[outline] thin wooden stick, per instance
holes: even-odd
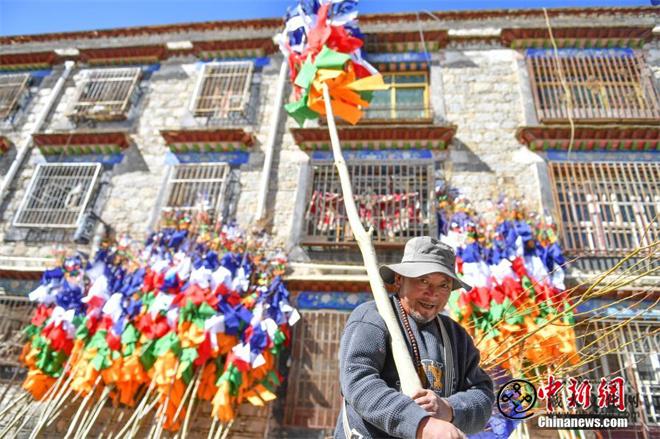
[[[177,419],[181,412],[181,411],[190,395],[191,390],[196,387],[196,383],[199,381],[201,373],[203,366],[196,371],[196,373],[193,382],[189,383],[187,387],[183,397],[174,415],[173,420],[174,421]]]
[[[11,410],[12,409],[14,409],[30,395],[30,394],[26,392],[13,402],[13,404],[8,404],[5,408],[0,411],[0,420],[2,420],[5,414]]]
[[[186,439],[189,422],[193,408],[194,402],[196,401],[196,397],[201,380],[201,375],[196,381],[192,396],[186,413],[182,429],[181,435],[181,439]],[[199,369],[202,370],[204,366]]]
[[[207,439],[213,439],[214,435],[214,431],[218,423],[218,419],[214,417],[212,422],[211,425],[209,432],[207,436]]]
[[[64,439],[68,439],[73,432],[75,427],[82,412],[84,408],[90,400],[103,375],[99,374],[92,388],[82,401],[71,422],[68,429],[66,435],[65,433]]]
[[[149,396],[155,385],[155,378],[152,378],[150,383],[145,394],[140,402],[133,412],[132,416],[129,419],[121,430],[113,437],[119,438],[123,436],[131,426],[131,425],[134,420],[138,415],[143,407],[147,402]]]
[[[81,433],[76,436],[76,439],[84,439],[88,435],[96,421],[102,410],[106,402],[110,395],[111,389],[110,387],[105,387],[101,396],[97,404],[92,413],[92,415],[86,426],[83,422],[80,427],[85,426],[78,431]]]
[[[420,379],[416,372],[409,352],[400,329],[397,317],[395,315],[379,272],[375,250],[371,241],[372,229],[367,232],[362,225],[355,203],[349,173],[341,148],[336,128],[328,86],[324,82],[323,90],[328,128],[330,136],[335,163],[338,170],[348,220],[363,257],[367,273],[378,311],[385,322],[390,335],[394,360],[401,384],[402,393],[410,397],[422,387]]]

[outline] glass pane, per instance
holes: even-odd
[[[422,118],[425,116],[424,100],[424,88],[400,88],[395,91],[396,95],[396,102],[397,118],[409,119]]]
[[[415,74],[395,75],[395,82],[398,84],[426,84],[426,74]]]

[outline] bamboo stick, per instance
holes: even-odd
[[[393,356],[401,384],[401,390],[404,395],[411,396],[422,387],[420,380],[413,365],[412,359],[398,324],[398,320],[391,305],[381,277],[379,273],[377,260],[371,237],[373,229],[366,231],[362,225],[355,204],[349,173],[341,148],[336,127],[327,84],[323,83],[323,91],[327,120],[335,163],[338,170],[347,216],[354,236],[361,251],[378,311],[384,320],[391,337]]]

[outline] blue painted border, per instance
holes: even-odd
[[[660,321],[660,306],[656,306],[650,309],[648,309],[653,303],[652,301],[643,301],[635,306],[636,301],[624,301],[616,304],[614,300],[598,299],[591,299],[577,306],[578,313],[588,313],[594,317],[607,317],[619,319],[627,319],[638,315],[641,309],[647,309],[647,311],[638,316],[645,320],[655,320]],[[596,309],[601,307],[606,307],[602,309]]]
[[[567,162],[596,162],[603,161],[620,162],[624,161],[641,162],[660,162],[660,151],[605,151],[601,152],[597,151],[572,151],[570,152],[562,150],[548,150],[543,152],[550,161]]]
[[[406,52],[404,53],[381,53],[369,54],[366,56],[366,60],[371,63],[410,62],[410,63],[419,62],[431,62],[431,58],[429,54],[424,52]]]
[[[262,68],[270,64],[270,57],[248,58],[233,57],[229,58],[217,58],[195,62],[196,69],[201,69],[203,65],[216,62],[246,61],[253,61],[255,68]]]
[[[559,57],[586,57],[600,57],[613,56],[617,57],[626,56],[634,56],[634,50],[630,48],[586,48],[582,49],[576,48],[564,48],[556,50]],[[555,53],[553,49],[544,49],[528,48],[525,53],[527,57],[554,57]]]
[[[301,291],[296,298],[296,307],[299,309],[306,309],[310,310],[325,309],[342,310],[349,311],[361,304],[373,300],[372,294],[367,292],[354,293],[338,292],[321,292]]]
[[[347,160],[429,160],[433,159],[432,151],[424,149],[412,149],[408,150],[370,150],[348,151],[343,151],[344,157]],[[333,160],[333,153],[330,151],[313,151],[310,157],[314,160]]]
[[[213,152],[197,153],[193,152],[189,153],[174,153],[170,151],[166,154],[165,163],[169,165],[174,165],[182,163],[198,163],[221,162],[226,162],[231,165],[238,166],[248,163],[249,159],[249,153],[244,151],[226,152]]]

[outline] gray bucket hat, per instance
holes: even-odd
[[[431,273],[438,272],[447,275],[453,279],[453,284],[452,291],[462,287],[468,291],[472,288],[467,284],[459,279],[454,270],[455,264],[455,255],[453,249],[446,244],[436,239],[427,236],[411,238],[405,245],[404,254],[401,263],[381,266],[379,270],[381,276],[384,281],[389,284],[394,284],[395,273],[406,277],[415,278]]]

